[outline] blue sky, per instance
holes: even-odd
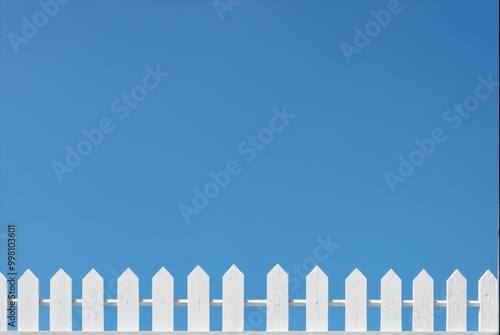
[[[0,217],[2,234],[9,223],[17,223],[19,274],[29,268],[39,277],[42,298],[49,298],[49,278],[61,267],[73,278],[74,297],[81,297],[81,280],[93,267],[103,276],[111,298],[117,297],[112,282],[128,266],[139,276],[141,298],[151,297],[151,278],[163,265],[175,276],[175,298],[186,298],[186,277],[195,266],[200,264],[211,277],[211,298],[221,298],[221,276],[234,263],[245,273],[247,299],[265,299],[265,274],[278,262],[296,279],[290,298],[305,298],[305,282],[293,268],[304,270],[319,245],[329,240],[333,252],[318,264],[330,277],[330,299],[343,299],[344,279],[357,267],[367,276],[369,299],[379,299],[380,278],[392,267],[403,280],[403,299],[411,299],[411,281],[424,268],[435,280],[436,298],[444,299],[445,280],[457,268],[468,280],[469,299],[477,299],[477,281],[487,269],[497,275],[498,159],[498,1],[281,1],[104,1],[62,0],[52,7],[33,1],[1,0],[0,127]],[[304,329],[304,308],[292,308],[290,329]],[[343,330],[343,311],[333,308],[330,329]],[[369,308],[369,329],[378,329],[379,308]],[[186,308],[176,309],[177,329],[185,329]],[[149,308],[142,308],[141,328],[151,329]],[[113,308],[107,308],[106,329],[117,327]],[[220,329],[220,308],[212,308],[212,328]],[[436,327],[444,330],[445,310],[437,308]],[[476,309],[469,309],[469,329],[477,329]],[[48,329],[48,309],[43,307],[41,327]],[[408,309],[404,311],[403,329],[411,329]],[[2,257],[0,271],[6,272],[6,256]],[[75,307],[75,330],[80,327]]]

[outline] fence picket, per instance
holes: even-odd
[[[82,331],[104,331],[104,314],[103,295],[104,289],[103,278],[93,269],[82,279]]]
[[[425,270],[422,270],[419,274],[413,281],[413,305],[412,328],[413,331],[433,331],[434,325],[434,287],[433,280]]]
[[[39,331],[39,279],[29,270],[27,270],[20,278],[18,282],[18,286],[19,290],[18,295],[18,331]]]
[[[366,331],[367,327],[367,281],[365,276],[356,268],[347,278],[345,281],[345,296],[346,300],[345,311],[345,331]]]
[[[163,267],[155,274],[152,280],[152,331],[173,331],[174,301],[174,280],[170,273]]]
[[[72,280],[61,268],[50,280],[50,299],[40,299],[39,279],[28,269],[17,282],[17,298],[13,295],[16,281],[10,272],[8,279],[0,272],[0,333],[8,331],[11,318],[9,306],[17,304],[17,330],[28,334],[39,330],[40,316],[40,306],[49,306],[50,332],[72,332],[72,311],[74,306],[82,306],[82,332],[104,332],[104,306],[117,306],[117,332],[139,332],[140,306],[151,306],[153,332],[174,332],[174,306],[187,306],[187,330],[191,332],[210,332],[210,306],[222,306],[222,332],[244,332],[246,327],[255,327],[255,314],[249,314],[249,324],[245,324],[245,306],[266,307],[266,316],[258,315],[261,321],[266,320],[266,331],[276,333],[289,331],[289,307],[305,307],[305,332],[324,332],[329,334],[329,306],[344,307],[345,317],[344,332],[368,331],[367,306],[380,306],[380,332],[402,332],[402,306],[412,306],[412,332],[434,333],[434,306],[446,307],[446,333],[467,332],[467,312],[469,308],[478,308],[478,331],[471,331],[471,335],[498,335],[499,315],[498,279],[488,270],[478,281],[478,300],[467,300],[467,279],[456,269],[446,282],[446,301],[434,299],[434,279],[423,269],[412,282],[413,300],[402,300],[402,279],[391,269],[381,279],[380,300],[367,300],[367,278],[356,268],[345,280],[345,299],[329,300],[329,278],[317,265],[306,277],[306,299],[289,299],[289,276],[278,263],[267,275],[266,300],[245,300],[244,274],[233,264],[222,277],[222,299],[210,299],[210,278],[199,265],[187,276],[187,299],[174,300],[174,278],[165,268],[161,268],[152,278],[152,298],[139,299],[139,279],[129,268],[117,280],[117,299],[104,299],[104,280],[93,268],[82,280],[81,299],[72,299]]]
[[[391,268],[381,280],[381,331],[402,331],[402,284],[401,280]]]
[[[324,272],[317,266],[306,276],[306,331],[328,331],[328,278]]]
[[[499,294],[498,289],[498,281],[489,270],[479,279],[478,291],[479,305],[480,303],[478,325],[479,331],[490,331],[499,332],[499,327],[498,319],[499,311],[499,302],[498,298]]]
[[[288,331],[288,325],[288,274],[284,271],[280,265],[276,265],[267,275],[267,306],[266,308],[267,318],[266,331]]]
[[[188,331],[208,331],[210,326],[210,308],[209,285],[209,277],[201,267],[197,266],[188,276]]]
[[[466,331],[466,315],[467,311],[466,302],[466,280],[458,270],[455,270],[454,272],[447,281],[446,286],[447,307],[446,308],[446,327],[447,331]]]
[[[61,269],[50,279],[50,331],[72,331],[72,279]]]
[[[118,279],[118,292],[117,330],[120,331],[139,331],[139,281],[136,275],[132,271],[131,269],[127,269]]]
[[[244,331],[244,274],[233,264],[230,269],[223,275],[223,294],[222,317],[222,331]]]

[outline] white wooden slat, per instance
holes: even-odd
[[[174,280],[170,273],[163,267],[155,274],[152,280],[152,331],[173,331],[174,321]]]
[[[50,331],[72,331],[72,280],[61,268],[50,280]]]
[[[267,275],[267,318],[266,331],[287,331],[288,329],[289,318],[288,301],[288,275],[280,265],[276,265]]]
[[[488,331],[499,332],[499,302],[498,298],[499,294],[498,287],[498,281],[489,270],[480,278],[478,286],[479,309],[478,330],[481,331]]]
[[[197,266],[188,276],[188,331],[208,331],[210,326],[210,307],[209,284],[209,277],[201,267]]]
[[[131,269],[127,269],[118,279],[118,292],[117,296],[118,300],[117,321],[117,331],[139,331],[139,281],[137,276],[133,273]]]
[[[0,326],[0,331],[6,331],[8,327],[7,320],[7,315],[9,314],[8,307],[8,293],[7,295],[8,288],[7,279],[2,275],[4,274],[0,273]]]
[[[223,277],[223,290],[222,321],[222,331],[244,331],[244,274],[233,264]]]
[[[402,331],[402,284],[401,280],[391,268],[381,280],[381,331]]]
[[[328,297],[329,291],[328,282],[328,278],[322,270],[317,265],[308,275],[306,278],[306,331],[328,331]]]
[[[104,331],[104,310],[103,299],[104,287],[103,278],[93,269],[82,279],[82,331]]]
[[[433,331],[434,325],[434,285],[433,280],[425,270],[422,270],[419,274],[413,281],[413,292],[412,331]]]
[[[345,331],[367,331],[367,281],[365,276],[356,268],[347,278],[345,281],[345,294],[346,298],[345,315]]]
[[[467,288],[466,280],[458,270],[455,270],[454,272],[447,281],[447,289],[446,326],[447,331],[466,331],[466,320],[467,308],[466,303],[467,299],[466,294],[467,293],[466,286]]]
[[[39,279],[28,269],[20,278],[18,282],[18,331],[39,331]]]

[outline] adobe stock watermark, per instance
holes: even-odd
[[[303,258],[298,264],[292,264],[291,269],[286,271],[289,275],[288,281],[289,287],[289,293],[294,292],[300,288],[303,283],[305,283],[307,275],[318,265],[325,262],[333,256],[336,250],[340,248],[341,244],[333,242],[331,234],[325,237],[316,237],[316,244],[312,252],[309,256]],[[245,331],[252,331],[250,334],[255,330],[265,325],[267,312],[265,306],[249,312],[245,321]],[[270,294],[271,297],[280,297],[284,292],[277,291]]]
[[[389,0],[387,3],[386,9],[382,9],[378,11],[372,10],[369,12],[373,19],[364,24],[364,30],[357,26],[353,28],[355,34],[353,38],[353,45],[343,41],[339,45],[341,51],[348,65],[352,62],[352,54],[360,54],[362,50],[369,46],[373,39],[375,39],[382,31],[382,29],[388,27],[394,16],[400,14],[404,9],[399,0]]]
[[[71,335],[76,330],[80,330],[84,332],[88,331],[89,324],[92,326],[100,322],[104,323],[104,319],[98,320],[95,319],[95,313],[99,313],[103,310],[105,300],[113,299],[117,298],[119,286],[126,287],[133,285],[134,283],[131,278],[126,276],[122,278],[120,283],[118,283],[119,280],[128,269],[123,267],[120,274],[115,268],[111,272],[111,278],[103,279],[103,286],[99,287],[98,296],[104,297],[102,301],[97,300],[93,303],[88,305],[86,309],[78,308],[74,311],[75,318],[68,323],[65,328],[68,329],[72,329],[72,331],[58,331],[58,334],[63,334]],[[91,275],[102,277],[94,268],[90,272],[85,275],[84,280],[88,275],[93,274]]]
[[[446,309],[444,306],[440,307],[436,307],[432,305],[425,304],[425,309],[420,311],[420,313],[414,317],[413,315],[409,315],[407,319],[407,323],[414,329],[426,329],[433,328],[436,317],[441,315],[441,314],[445,313]],[[460,294],[457,286],[453,286],[448,290],[447,283],[447,280],[443,280],[441,285],[445,286],[440,290],[439,299],[436,300],[443,300],[441,301],[452,299]],[[449,296],[447,295],[447,290],[449,294]]]
[[[100,120],[95,128],[89,130],[83,129],[81,133],[83,138],[73,147],[69,145],[65,146],[66,154],[64,162],[54,161],[50,164],[57,178],[60,183],[64,181],[64,175],[71,173],[83,162],[84,158],[90,155],[94,149],[101,145],[106,135],[111,134],[116,128],[116,126],[111,118],[104,117]],[[158,63],[155,68],[148,66],[145,68],[146,72],[142,80],[141,84],[135,86],[127,93],[123,93],[120,97],[115,99],[111,102],[110,109],[122,121],[129,117],[131,111],[138,108],[139,104],[147,98],[148,93],[156,89],[170,74],[167,72],[162,72]]]
[[[208,175],[212,179],[200,188],[196,187],[192,189],[194,195],[190,205],[183,203],[178,204],[178,208],[186,224],[190,224],[192,215],[199,215],[202,210],[208,206],[210,202],[220,194],[221,190],[226,188],[230,183],[232,178],[238,175],[243,171],[243,167],[238,160],[229,160],[225,165],[224,169],[218,172],[210,171]],[[254,161],[260,152],[264,150],[270,143],[274,141],[276,135],[284,130],[297,115],[288,113],[285,105],[281,111],[276,108],[273,109],[273,116],[269,121],[268,126],[259,130],[256,135],[251,135],[237,146],[237,150],[247,163]]]
[[[71,0],[41,0],[37,2],[40,9],[37,11],[29,18],[25,16],[21,17],[22,25],[19,34],[12,32],[7,33],[7,37],[15,53],[19,53],[19,46],[23,44],[28,44],[30,40],[37,36],[40,30],[48,24],[50,20],[54,18],[59,13],[61,6],[68,4]]]
[[[398,183],[404,183],[414,173],[416,168],[424,164],[427,158],[434,154],[437,149],[438,145],[444,143],[448,138],[445,129],[439,127],[433,129],[427,138],[420,139],[416,138],[414,141],[416,148],[406,156],[400,155],[398,157],[399,164],[395,173],[386,169],[384,173],[384,177],[390,190],[394,192]],[[493,80],[492,73],[486,77],[482,76],[477,77],[478,83],[475,88],[474,93],[464,98],[461,104],[456,103],[444,112],[442,117],[445,123],[453,130],[459,129],[462,125],[464,120],[468,119],[480,106],[480,102],[488,99],[499,85],[499,82]]]
[[[224,13],[228,12],[232,12],[234,9],[242,4],[243,0],[213,0],[212,4],[220,20],[220,21],[224,21]]]

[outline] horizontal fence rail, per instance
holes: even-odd
[[[391,269],[381,280],[381,298],[376,300],[367,299],[367,279],[357,268],[345,279],[345,299],[329,299],[328,277],[319,267],[315,267],[306,278],[306,299],[289,299],[288,275],[278,264],[267,274],[267,297],[263,300],[249,300],[244,298],[244,275],[234,264],[223,276],[222,299],[211,299],[209,295],[210,281],[208,276],[199,265],[187,277],[187,299],[174,299],[174,279],[164,267],[152,279],[152,299],[139,299],[139,279],[129,268],[117,279],[117,299],[104,299],[104,280],[96,271],[92,269],[82,280],[82,299],[72,299],[72,280],[63,270],[59,270],[50,281],[50,299],[40,299],[38,278],[28,269],[18,281],[18,298],[8,299],[7,279],[0,272],[0,333],[8,329],[8,306],[17,305],[17,328],[20,334],[39,330],[39,319],[40,306],[50,306],[50,332],[71,332],[73,323],[72,306],[82,306],[82,331],[104,331],[104,306],[117,306],[117,331],[139,331],[139,306],[148,306],[152,308],[152,331],[174,331],[174,306],[187,306],[187,331],[210,331],[210,306],[222,306],[222,332],[244,332],[244,307],[266,307],[266,331],[275,333],[287,332],[289,328],[289,308],[296,306],[305,307],[306,319],[306,331],[328,332],[329,307],[345,307],[345,332],[367,332],[367,306],[380,307],[380,331],[402,332],[402,307],[412,307],[412,331],[434,332],[434,307],[446,307],[446,332],[466,332],[467,307],[478,307],[478,331],[498,334],[499,310],[498,281],[489,270],[478,281],[478,300],[467,300],[467,281],[457,269],[446,282],[446,300],[434,300],[434,281],[424,269],[413,281],[412,300],[402,300],[402,281]]]

